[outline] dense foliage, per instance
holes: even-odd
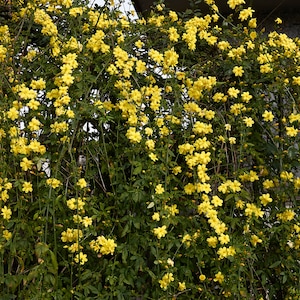
[[[0,17],[0,152],[0,281],[1,299],[299,299],[300,281],[299,249],[300,245],[299,194],[300,184],[299,161],[300,41],[280,32],[280,18],[273,25],[279,29],[268,34],[257,31],[256,13],[241,0],[228,0],[233,15],[223,17],[212,0],[205,0],[210,12],[206,14],[179,15],[157,4],[147,19],[123,15],[116,4],[108,3],[103,7],[90,7],[82,1],[62,0],[29,0],[24,2],[10,0]]]

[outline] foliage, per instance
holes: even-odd
[[[211,13],[180,16],[158,4],[147,19],[137,19],[121,14],[118,4],[108,3],[103,7],[90,7],[83,1],[60,0],[40,1],[29,0],[23,3],[16,1],[0,25],[1,102],[0,117],[0,199],[0,281],[1,299],[299,299],[300,281],[299,249],[300,245],[299,201],[300,176],[299,171],[299,145],[300,41],[277,31],[266,34],[258,31],[254,11],[244,6],[244,0],[228,0],[233,15],[224,18],[211,0],[205,0]]]

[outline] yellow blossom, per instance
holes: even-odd
[[[224,280],[224,276],[220,271],[216,274],[215,275],[214,281],[216,282],[220,282],[218,283],[222,284]]]
[[[152,220],[157,221],[161,220],[160,219],[160,214],[157,212],[155,212],[152,216]]]
[[[236,77],[241,77],[243,75],[244,71],[242,66],[235,66],[232,71]]]
[[[265,189],[269,189],[274,187],[275,185],[273,180],[270,180],[268,179],[263,182],[263,186]]]
[[[132,127],[131,127],[127,130],[126,137],[133,143],[140,143],[140,142],[142,138],[141,134],[139,134],[141,133],[136,131],[136,128]]]
[[[250,117],[245,117],[243,120],[246,126],[248,127],[252,127],[252,126],[254,123],[253,119]]]
[[[205,281],[206,280],[206,276],[203,274],[202,273],[199,277],[200,282],[201,281]]]
[[[228,244],[230,242],[230,238],[229,235],[225,234],[221,234],[218,238],[220,242],[220,244]]]
[[[82,223],[84,227],[88,227],[88,226],[92,225],[92,218],[87,216],[84,216],[81,221],[81,223]]]
[[[19,111],[14,107],[10,108],[7,112],[7,117],[13,121],[17,119],[19,116]]]
[[[59,187],[62,183],[60,182],[61,181],[55,178],[50,178],[46,180],[46,183],[50,186],[55,189],[55,188]]]
[[[3,236],[7,241],[11,239],[12,237],[12,233],[7,230],[3,230]]]
[[[270,197],[270,194],[268,193],[261,195],[259,198],[262,204],[265,206],[269,203],[270,203],[274,200]]]
[[[167,234],[166,225],[163,225],[163,226],[155,228],[153,230],[154,235],[159,239],[160,239],[166,235]]]
[[[155,192],[156,194],[160,194],[164,193],[164,189],[162,185],[163,184],[158,184],[155,188]]]
[[[87,187],[87,183],[85,179],[84,178],[80,178],[77,182],[76,185],[80,187],[82,189]]]
[[[164,290],[166,290],[171,282],[174,281],[174,278],[172,273],[168,273],[164,275],[161,280],[159,280],[160,287]]]
[[[239,15],[239,19],[242,21],[244,21],[248,19],[249,17],[251,18],[254,11],[251,7],[246,8],[248,9],[242,9],[244,10],[240,11]]]
[[[186,290],[186,286],[185,282],[178,282],[178,290],[180,291],[182,291]]]
[[[251,235],[251,241],[252,245],[256,247],[256,246],[258,243],[262,243],[262,239],[261,239],[256,235]]]
[[[22,191],[24,191],[26,193],[32,192],[33,190],[32,184],[29,182],[24,182],[22,186]]]
[[[87,256],[87,255],[82,252],[78,252],[80,253],[77,253],[74,259],[75,262],[81,264],[79,265],[83,265],[88,261]]]
[[[298,129],[297,129],[293,126],[289,127],[286,127],[286,134],[289,136],[293,137],[297,136],[298,132]]]
[[[264,213],[261,209],[254,204],[252,203],[247,203],[246,205],[245,214],[246,216],[251,217],[253,215],[258,218],[259,217],[263,217]]]
[[[68,200],[67,201],[67,205],[69,209],[74,210],[83,210],[85,205],[85,202],[80,198],[72,198]]]
[[[28,127],[30,131],[36,131],[40,129],[41,123],[38,119],[34,118],[33,117],[29,123],[28,122]]]
[[[98,243],[101,245],[100,251],[103,255],[107,255],[109,254],[113,255],[114,252],[117,245],[113,239],[107,239],[103,236],[101,236],[97,238]]]
[[[173,167],[172,171],[174,175],[177,175],[182,172],[181,166],[176,166],[174,167]]]
[[[25,159],[24,157],[20,163],[20,167],[21,167],[23,171],[27,171],[31,169],[33,165],[33,163],[30,159],[29,161],[25,156]]]
[[[11,209],[6,206],[5,206],[1,209],[1,213],[3,217],[5,220],[9,220],[11,217],[12,213]]]
[[[209,246],[209,247],[216,248],[218,242],[218,238],[214,236],[207,238],[207,242]]]
[[[287,222],[293,220],[296,214],[293,210],[289,209],[287,209],[287,210],[281,213],[279,213],[276,215],[279,220],[285,222]]]
[[[266,122],[271,121],[269,122],[273,121],[274,117],[273,113],[269,111],[265,110],[263,114],[262,115],[262,116],[265,122],[266,120]]]

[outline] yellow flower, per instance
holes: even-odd
[[[229,88],[227,92],[229,96],[233,98],[237,98],[237,97],[240,92],[239,90],[233,87]]]
[[[40,78],[39,80],[32,80],[31,84],[30,85],[31,88],[41,90],[46,88],[46,83],[44,79]]]
[[[274,117],[273,113],[269,111],[265,110],[263,114],[262,113],[263,120],[267,122],[267,121],[271,121],[269,122],[273,121]]]
[[[22,191],[26,193],[32,192],[33,191],[32,184],[29,182],[24,182],[22,186]]]
[[[157,50],[151,49],[150,49],[148,53],[149,57],[155,62],[159,64],[163,61],[163,54],[159,53]]]
[[[259,198],[262,204],[265,206],[269,203],[270,203],[274,200],[270,197],[270,194],[268,193],[261,195]]]
[[[282,171],[280,174],[280,178],[284,180],[285,181],[291,181],[292,183],[294,175],[292,172]]]
[[[167,275],[166,273],[160,281],[159,279],[160,287],[164,290],[166,290],[171,282],[174,281],[174,278],[172,273],[167,273]]]
[[[177,32],[177,29],[173,27],[172,27],[168,29],[168,32],[170,41],[177,42],[180,36]]]
[[[186,286],[185,282],[178,282],[178,290],[180,291],[182,291],[186,290]]]
[[[5,220],[9,220],[11,218],[12,212],[10,208],[7,208],[7,206],[5,206],[1,209],[1,213],[2,215]]]
[[[251,237],[251,241],[252,245],[256,247],[257,243],[262,243],[262,240],[256,235],[252,235]]]
[[[298,132],[298,129],[297,129],[293,126],[289,127],[286,127],[286,131],[287,135],[293,137],[297,136]]]
[[[83,237],[83,232],[79,229],[73,229],[67,228],[67,230],[62,232],[61,234],[61,238],[62,242],[76,242]]]
[[[261,209],[254,204],[252,203],[248,203],[246,204],[245,215],[251,217],[253,215],[258,218],[259,217],[263,217],[264,213]]]
[[[50,125],[51,131],[51,132],[56,133],[66,132],[68,130],[69,126],[65,121],[59,122],[55,121],[54,123]]]
[[[33,110],[37,110],[40,104],[40,102],[34,99],[31,99],[27,104],[28,107]]]
[[[173,167],[172,171],[174,175],[177,175],[182,172],[182,170],[180,166],[177,166]]]
[[[256,28],[257,26],[257,19],[255,18],[254,18],[250,19],[250,21],[248,23],[249,27],[252,28]]]
[[[14,107],[13,107],[9,109],[7,113],[7,117],[13,121],[17,119],[19,116],[19,111]]]
[[[76,184],[78,186],[82,189],[87,187],[87,183],[85,179],[84,178],[80,178]]]
[[[155,188],[155,192],[156,194],[160,194],[164,193],[164,187],[163,189],[162,184],[158,184]]]
[[[160,214],[157,212],[155,212],[152,216],[152,220],[157,221],[161,220],[160,219]]]
[[[244,71],[242,66],[235,66],[232,71],[236,77],[241,77],[243,75]]]
[[[81,220],[81,224],[82,223],[84,227],[88,227],[88,226],[92,225],[92,218],[87,216],[86,216]]]
[[[81,246],[79,246],[81,245],[77,242],[73,243],[72,245],[68,246],[64,246],[64,248],[68,248],[68,249],[71,253],[75,253],[76,251],[76,253],[80,251],[80,249],[84,248]]]
[[[135,42],[135,46],[139,49],[141,49],[144,45],[144,43],[140,40],[139,40]]]
[[[28,122],[28,127],[30,131],[36,131],[40,129],[41,123],[38,119],[34,118],[33,117],[29,123]]]
[[[260,72],[264,74],[265,73],[270,73],[274,70],[273,69],[269,63],[267,63],[260,66]]]
[[[300,188],[300,178],[298,177],[294,179],[294,185],[295,189],[299,190]]]
[[[178,207],[177,209],[177,204],[174,204],[170,206],[167,205],[166,204],[164,208],[167,212],[168,210],[169,215],[167,216],[176,216],[174,215],[179,213]]]
[[[207,238],[207,240],[206,240],[209,246],[209,247],[216,248],[218,242],[218,238],[214,236]]]
[[[236,103],[232,105],[231,104],[230,111],[230,112],[234,114],[236,116],[240,114],[247,109],[245,108],[244,104],[240,103]]]
[[[225,234],[221,234],[218,238],[220,242],[220,244],[228,244],[230,242],[230,238],[229,235]]]
[[[243,0],[228,0],[227,3],[231,9],[235,9],[236,6],[243,4],[245,4],[245,1]]]
[[[172,49],[164,52],[164,58],[163,62],[164,64],[164,68],[168,68],[176,66],[178,64],[178,60],[179,56],[175,51],[176,50]]]
[[[167,234],[166,225],[163,225],[163,226],[155,228],[153,230],[154,236],[155,234],[157,238],[160,239],[166,235]]]
[[[80,253],[77,253],[74,259],[75,262],[81,264],[79,265],[83,265],[88,261],[87,256],[87,255],[82,252],[78,252]]]
[[[153,129],[149,127],[146,127],[145,129],[145,133],[147,136],[151,136],[153,133]]]
[[[242,21],[244,21],[248,19],[249,17],[251,18],[254,11],[251,7],[246,8],[248,9],[242,9],[244,10],[240,11],[239,15],[239,19]]]
[[[263,187],[266,189],[273,188],[275,185],[273,180],[270,180],[268,179],[263,182]]]
[[[31,169],[33,165],[33,163],[30,159],[29,161],[25,156],[25,159],[24,157],[20,163],[20,167],[21,167],[23,171],[27,171]]]
[[[277,216],[278,219],[284,222],[287,222],[293,220],[293,218],[294,218],[296,214],[293,210],[289,209],[287,210],[282,213],[278,213]]]
[[[67,201],[67,205],[69,209],[74,210],[83,210],[85,205],[85,203],[81,198],[75,199],[76,198],[72,198],[68,200]]]
[[[7,52],[7,49],[2,45],[0,45],[0,62],[3,62],[5,60]]]
[[[3,236],[7,241],[11,239],[12,235],[12,233],[7,230],[4,230],[3,232]]]
[[[205,281],[206,280],[206,276],[203,274],[202,273],[199,277],[200,282],[201,281]]]
[[[99,237],[98,236],[97,240],[101,246],[100,251],[103,255],[107,255],[109,254],[113,255],[114,252],[117,245],[113,239],[107,239],[103,236]]]
[[[157,155],[152,152],[152,153],[149,154],[149,158],[153,161],[154,161],[154,162],[158,160],[158,159]]]
[[[280,19],[279,17],[275,19],[275,22],[278,24],[282,24],[282,19]]]
[[[170,11],[169,14],[170,19],[174,22],[178,20],[178,17],[176,12],[174,11]]]
[[[132,127],[131,127],[127,130],[126,137],[133,143],[140,143],[140,142],[142,138],[141,134],[139,134],[141,133],[136,131],[136,128]]]
[[[215,194],[212,198],[212,202],[211,200],[212,203],[215,207],[220,206],[222,206],[223,202],[223,200],[217,196]]]
[[[230,144],[236,144],[236,138],[235,137],[231,137],[228,139]]]
[[[243,120],[246,126],[248,127],[252,127],[252,126],[254,123],[253,119],[250,117],[245,117]]]
[[[221,285],[224,280],[224,276],[220,271],[216,274],[215,275],[214,281],[217,282],[219,282]]]
[[[32,140],[28,146],[28,148],[32,151],[37,153],[44,154],[46,151],[46,147],[40,143],[40,142],[36,140]]]

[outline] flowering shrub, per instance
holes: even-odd
[[[212,0],[204,0],[211,12],[204,15],[179,15],[157,4],[147,19],[136,19],[123,15],[113,3],[93,8],[83,1],[60,0],[30,1],[22,4],[13,1],[5,19],[6,25],[0,26],[1,101],[0,148],[1,153],[0,186],[0,256],[0,288],[3,299],[286,299],[299,299],[300,281],[299,249],[300,245],[299,200],[300,179],[299,166],[299,144],[300,42],[279,31],[264,34],[258,31],[255,13],[243,0],[228,0],[233,15],[224,18]]]

